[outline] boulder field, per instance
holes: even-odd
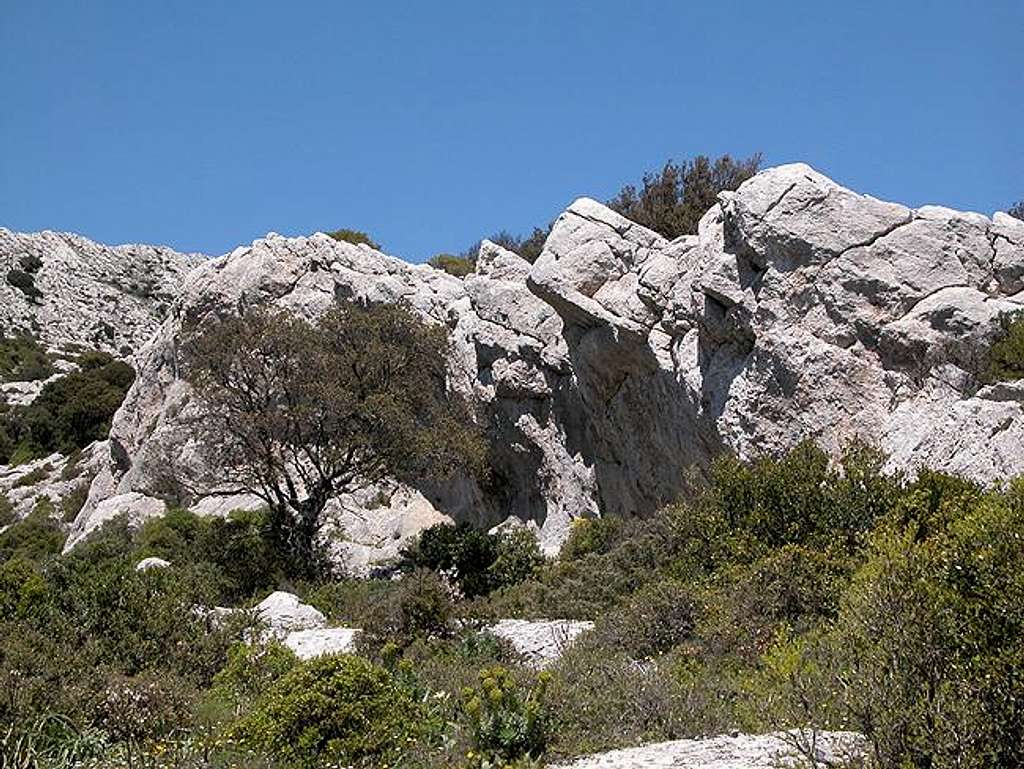
[[[290,238],[273,234],[196,267],[185,278],[163,322],[134,358],[139,375],[113,422],[107,458],[73,527],[69,547],[107,518],[122,511],[137,520],[158,513],[169,496],[198,511],[219,514],[254,500],[216,497],[217,468],[204,465],[189,426],[196,413],[192,390],[181,376],[179,344],[183,328],[197,328],[261,304],[287,308],[311,319],[338,301],[405,302],[427,321],[450,329],[450,385],[469,398],[492,443],[493,482],[485,489],[465,478],[417,489],[394,483],[335,499],[329,509],[330,526],[346,530],[338,549],[356,568],[395,553],[403,539],[424,526],[450,518],[490,526],[516,520],[535,528],[545,549],[555,551],[578,516],[647,515],[677,496],[691,467],[700,472],[723,450],[747,457],[784,450],[809,437],[834,455],[856,438],[887,451],[892,469],[926,465],[991,483],[1024,472],[1024,383],[984,384],[978,376],[984,351],[998,332],[1000,315],[1024,309],[1024,223],[1000,212],[991,217],[933,206],[914,209],[854,193],[801,163],[766,169],[720,200],[701,220],[698,234],[669,241],[588,198],[578,199],[557,219],[538,260],[532,264],[488,241],[481,245],[475,272],[463,279],[320,234]]]

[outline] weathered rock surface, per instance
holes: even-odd
[[[322,628],[294,631],[285,636],[284,643],[299,659],[306,660],[321,656],[334,654],[351,653],[355,652],[356,646],[356,638],[361,630],[350,628]]]
[[[124,356],[132,353],[151,337],[179,290],[183,276],[207,258],[197,254],[182,254],[168,248],[143,245],[104,246],[74,234],[50,232],[23,234],[0,228],[0,333],[30,332],[51,348],[66,349],[77,345]],[[31,297],[12,283],[11,271],[19,271],[29,275],[39,296]]]
[[[774,733],[763,735],[739,735],[665,742],[603,753],[550,767],[550,769],[683,769],[773,769],[805,765],[806,760],[793,750],[790,733]],[[863,738],[853,732],[821,732],[816,738],[815,765],[828,766],[841,766],[842,762],[863,754]]]
[[[29,515],[42,499],[48,500],[54,507],[54,516],[75,515],[77,511],[73,509],[66,510],[65,500],[78,499],[109,461],[109,449],[105,441],[92,444],[76,456],[67,457],[59,453],[18,466],[0,465],[0,492],[11,503],[15,517],[20,519]]]
[[[319,234],[295,239],[272,235],[198,267],[188,278],[166,321],[137,357],[138,378],[114,421],[108,465],[96,480],[75,529],[82,533],[106,501],[132,494],[135,509],[146,499],[174,497],[199,509],[225,510],[215,499],[217,469],[204,466],[188,423],[195,413],[189,386],[180,378],[178,345],[183,325],[203,325],[258,304],[274,304],[313,317],[337,301],[406,302],[428,321],[449,326],[453,347],[449,362],[452,386],[471,397],[492,438],[496,482],[484,490],[464,481],[437,488],[411,489],[393,485],[335,502],[332,517],[357,535],[346,551],[360,563],[393,551],[409,532],[446,516],[490,526],[511,518],[536,523],[544,547],[555,550],[575,516],[648,514],[677,495],[687,467],[704,468],[715,454],[728,448],[745,457],[783,450],[809,437],[834,454],[856,436],[889,451],[893,468],[926,464],[987,482],[1024,472],[1024,391],[1014,385],[980,386],[977,376],[978,351],[994,338],[1000,314],[1024,308],[1024,223],[1004,215],[986,216],[930,206],[914,210],[851,192],[800,163],[766,170],[728,194],[702,218],[698,235],[668,241],[591,200],[577,200],[559,217],[535,265],[485,241],[475,273],[463,280]]]
[[[255,607],[258,617],[266,626],[268,633],[274,637],[283,639],[293,632],[324,628],[327,620],[322,613],[314,607],[301,601],[296,595],[283,591],[274,591]]]
[[[170,567],[171,563],[164,559],[155,556],[142,559],[135,565],[135,570],[140,572],[147,571],[154,569],[161,569]]]
[[[509,642],[515,650],[532,666],[542,668],[557,660],[581,633],[593,629],[594,623],[590,621],[556,620],[537,620],[503,619],[487,628],[490,633]]]

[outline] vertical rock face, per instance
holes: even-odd
[[[78,346],[124,355],[131,354],[150,338],[178,293],[184,275],[207,258],[198,254],[182,254],[167,248],[141,245],[104,246],[74,234],[47,232],[23,234],[0,228],[0,333],[32,333],[49,347],[63,349]]]
[[[336,500],[332,515],[349,532],[348,553],[362,562],[389,551],[417,525],[452,516],[490,526],[510,517],[535,525],[546,548],[556,548],[576,516],[648,514],[678,494],[686,471],[727,448],[747,457],[785,449],[809,437],[833,453],[857,436],[889,451],[894,468],[926,464],[991,482],[1024,471],[1024,388],[1012,384],[981,386],[977,380],[978,353],[995,335],[1000,314],[1024,309],[1024,222],[930,207],[913,210],[853,193],[800,163],[767,170],[721,198],[700,222],[699,234],[670,242],[589,199],[577,200],[559,217],[535,265],[491,243],[483,243],[475,273],[462,280],[319,234],[304,238],[270,236],[203,265],[190,275],[168,318],[138,357],[139,377],[113,424],[110,467],[97,479],[75,529],[84,532],[94,511],[114,499],[159,498],[173,484],[179,497],[203,511],[223,511],[226,505],[204,497],[217,472],[201,465],[188,428],[191,390],[179,377],[177,343],[183,323],[202,325],[257,304],[273,304],[312,317],[339,301],[406,302],[428,321],[449,326],[452,343],[449,367],[453,387],[471,398],[493,441],[494,482],[484,489],[463,481],[438,490],[382,486],[369,495]]]

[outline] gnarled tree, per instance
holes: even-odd
[[[299,570],[314,568],[320,561],[316,542],[323,512],[330,498],[391,476],[403,480],[446,477],[461,468],[478,470],[486,453],[483,438],[473,423],[468,406],[447,387],[445,365],[447,340],[445,328],[425,324],[404,306],[344,304],[330,310],[313,324],[284,311],[253,310],[243,317],[226,319],[194,336],[185,347],[185,371],[199,397],[201,441],[213,465],[224,475],[223,493],[251,492],[269,507],[272,537]]]

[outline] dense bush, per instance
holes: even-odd
[[[670,160],[659,172],[649,172],[644,175],[641,190],[628,184],[609,203],[610,207],[630,219],[671,239],[688,234],[696,234],[698,221],[716,203],[718,192],[736,189],[760,169],[762,155],[756,154],[744,160],[736,160],[725,154],[713,162],[703,155],[678,164]]]
[[[360,621],[363,632],[359,636],[358,641],[361,649],[374,656],[386,656],[402,650],[417,640],[448,637],[451,633],[452,599],[449,589],[435,573],[421,568],[405,576],[394,589],[384,592],[378,601],[368,606]]]
[[[464,522],[455,525],[439,524],[424,530],[415,542],[404,549],[402,554],[405,568],[427,568],[442,574],[454,584],[465,597],[471,598],[488,594],[492,591],[520,583],[534,575],[544,562],[535,535],[529,529],[515,528],[494,534],[482,531]]]
[[[99,729],[106,767],[130,754],[150,758],[157,745],[174,746],[174,766],[397,765],[418,769],[445,767],[530,766],[582,753],[646,742],[728,732],[800,729],[790,738],[810,755],[816,729],[847,729],[863,733],[878,769],[1021,766],[1024,761],[1024,580],[1024,481],[989,490],[956,476],[924,470],[908,476],[884,474],[884,457],[860,445],[852,445],[837,464],[807,443],[782,456],[747,462],[721,457],[684,500],[646,521],[608,519],[578,523],[561,558],[541,562],[533,537],[521,529],[494,536],[454,525],[429,531],[410,552],[403,578],[292,585],[336,621],[365,629],[359,650],[373,660],[341,655],[303,664],[276,643],[240,643],[242,627],[213,625],[196,608],[227,600],[244,604],[277,585],[275,561],[265,554],[258,515],[215,522],[176,512],[131,534],[117,521],[65,559],[56,560],[51,517],[44,508],[0,537],[0,702],[0,719],[28,734],[35,719],[51,711],[68,713],[77,734]],[[585,617],[597,621],[552,666],[541,683],[510,646],[488,634],[475,617]],[[145,553],[173,561],[169,569],[137,573],[132,566]],[[488,587],[469,599],[459,596],[460,569],[468,584]]]
[[[52,375],[55,371],[50,357],[37,340],[28,336],[0,337],[0,381],[27,381],[45,379]]]
[[[346,242],[354,244],[365,244],[376,250],[380,250],[381,246],[376,242],[366,233],[362,231],[342,228],[325,234],[339,242]]]
[[[96,352],[83,355],[78,359],[79,369],[45,385],[37,398],[28,406],[14,408],[0,415],[0,463],[23,461],[57,452],[71,453],[107,436],[113,416],[134,379],[134,373],[130,366],[105,353]]]
[[[987,367],[983,374],[983,380],[988,382],[1011,381],[1024,378],[1024,313],[1005,313],[1000,316],[1000,333],[989,349],[987,357]]]
[[[319,658],[295,667],[274,684],[253,710],[236,728],[236,735],[246,743],[289,765],[319,766],[326,762],[380,766],[416,735],[420,708],[390,672],[355,655],[338,655]]]
[[[34,275],[23,270],[15,268],[10,270],[6,276],[7,283],[20,291],[32,303],[37,304],[43,295],[41,291],[36,287],[35,282]]]
[[[450,254],[443,253],[433,256],[428,260],[428,264],[433,267],[444,271],[451,275],[461,278],[473,273],[475,269],[475,264],[473,259],[465,256],[458,256]]]

